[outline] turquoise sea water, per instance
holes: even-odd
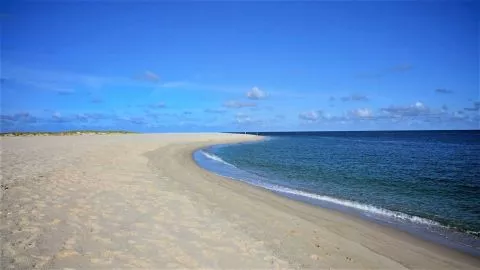
[[[319,132],[297,133],[266,133],[267,139],[260,142],[215,146],[195,152],[195,158],[200,165],[216,173],[268,189],[291,198],[357,215],[396,227],[432,240],[441,242],[480,256],[480,158],[480,131],[403,131],[401,132]]]

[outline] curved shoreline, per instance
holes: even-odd
[[[248,183],[220,175],[201,167],[192,156],[195,152],[212,146],[226,144],[220,143],[218,144],[210,144],[202,146],[198,146],[189,150],[189,154],[192,162],[201,170],[207,174],[211,174],[211,178],[221,178],[228,183],[228,187],[235,192],[240,193],[247,198],[250,198],[249,192],[257,192],[266,198],[260,201],[272,207],[296,217],[315,224],[322,223],[327,219],[338,221],[338,225],[342,226],[355,227],[355,231],[359,232],[363,236],[359,237],[354,235],[350,231],[348,239],[367,248],[375,253],[388,257],[406,267],[420,268],[427,267],[443,268],[441,265],[437,265],[433,262],[427,262],[426,258],[432,255],[421,254],[424,252],[428,253],[433,252],[438,257],[438,261],[448,262],[447,264],[458,262],[472,263],[470,267],[477,267],[480,262],[479,258],[467,253],[462,252],[449,247],[425,240],[412,235],[410,233],[345,213],[334,210],[323,208],[282,196],[270,190],[252,185]],[[391,241],[396,243],[383,243],[385,246],[369,241],[376,237],[380,238],[387,237]],[[394,253],[384,252],[386,247],[392,245],[398,247],[397,256]],[[406,254],[408,249],[415,250],[416,256]],[[331,228],[333,232],[337,233],[339,228]],[[451,265],[447,267],[462,267]],[[345,235],[337,235],[340,237],[345,237]],[[227,143],[234,144],[239,142]],[[424,262],[420,263],[423,258]],[[418,251],[422,249],[425,251]]]
[[[240,268],[255,269],[278,268],[386,268],[471,269],[480,266],[478,258],[420,240],[401,232],[335,212],[291,200],[241,182],[218,176],[199,167],[192,158],[192,153],[197,149],[210,145],[261,139],[259,137],[217,133],[213,134],[145,134],[110,136],[95,136],[9,137],[0,139],[2,180],[0,214],[2,218],[0,226],[1,248],[0,268],[119,268],[123,267],[144,268]]]
[[[298,202],[306,203],[313,206],[334,211],[355,218],[378,224],[399,231],[406,232],[419,239],[420,239],[478,257],[480,254],[480,247],[469,245],[468,241],[474,241],[478,242],[477,236],[451,228],[436,221],[418,216],[413,216],[402,212],[398,212],[368,204],[358,203],[357,202],[319,194],[276,184],[269,183],[267,179],[250,173],[232,164],[226,162],[219,157],[209,151],[212,147],[233,145],[238,143],[230,143],[228,144],[217,144],[208,146],[194,150],[192,155],[195,162],[199,167],[216,175],[245,183],[255,188],[261,189],[289,199]],[[468,243],[461,242],[462,238]],[[375,217],[369,216],[373,214]],[[457,238],[457,240],[451,240]]]

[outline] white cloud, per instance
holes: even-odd
[[[425,107],[425,105],[421,102],[417,101],[415,104],[415,107],[419,109],[424,109]]]
[[[323,115],[322,111],[316,111],[312,110],[312,111],[303,112],[299,114],[299,118],[303,120],[309,121],[313,122],[318,120],[322,118],[323,116]]]
[[[53,118],[61,118],[62,117],[61,113],[57,112],[54,112],[52,115]]]
[[[408,106],[391,106],[387,108],[382,108],[381,111],[387,113],[391,116],[402,117],[410,117],[426,115],[430,114],[431,112],[429,108],[426,105],[419,101],[418,100],[415,104]]]
[[[266,97],[267,96],[265,92],[261,90],[257,87],[253,87],[251,90],[246,93],[247,98],[255,100],[262,99]]]
[[[351,111],[350,114],[355,117],[364,118],[372,117],[373,115],[372,111],[370,109],[366,108],[360,108]]]

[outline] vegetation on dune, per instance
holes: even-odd
[[[72,130],[72,131],[50,132],[14,132],[0,133],[0,136],[61,136],[84,135],[102,135],[123,134],[133,134],[137,132],[126,131],[118,130],[120,131],[114,130],[101,131],[95,130]]]

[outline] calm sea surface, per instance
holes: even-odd
[[[216,173],[262,187],[292,198],[321,206],[355,214],[408,231],[428,239],[441,242],[480,256],[480,147],[480,131],[416,131],[384,132],[339,132],[259,133],[268,136],[267,140],[259,142],[216,146],[200,150],[193,155],[200,165]]]

